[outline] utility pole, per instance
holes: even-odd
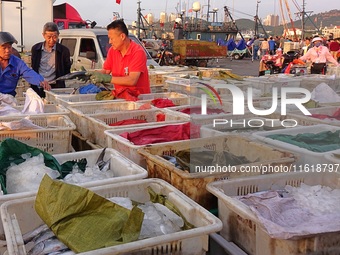
[[[208,4],[207,13],[207,22],[209,22],[209,18],[210,8],[210,0],[208,0]]]
[[[302,31],[301,38],[304,39],[305,35],[305,30],[306,17],[309,20],[319,33],[321,33],[321,31],[313,21],[310,17],[312,11],[305,12],[305,0],[303,0],[302,9],[302,11],[298,13],[297,14],[301,15]]]
[[[255,22],[255,28],[254,30],[255,36],[258,36],[259,31],[258,26],[258,13],[259,3],[262,1],[258,0],[257,0],[256,13],[255,18],[254,16]]]
[[[140,38],[140,26],[141,14],[141,10],[140,5],[141,1],[137,1],[138,6],[137,11],[137,27],[136,25],[137,29],[137,36],[139,40]]]
[[[301,39],[304,40],[305,34],[305,0],[303,0],[302,7],[302,15],[303,13],[302,18],[301,22],[302,20],[302,25],[301,30],[302,28],[301,35]]]

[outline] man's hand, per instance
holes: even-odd
[[[90,76],[90,80],[94,83],[111,83],[112,76],[107,74],[99,73],[101,72],[91,71],[93,72],[88,72],[85,74]]]
[[[40,81],[40,86],[45,90],[49,90],[47,91],[51,90],[51,87],[49,83],[47,83],[49,82],[45,80],[41,82]]]

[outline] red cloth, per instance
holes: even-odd
[[[184,123],[186,124],[170,125],[160,127],[144,129],[142,130],[129,133],[126,132],[119,135],[127,139],[132,143],[136,145],[142,145],[160,143],[175,141],[183,140],[187,140],[193,138],[200,138],[200,131],[199,126],[196,126],[189,123]]]
[[[113,90],[112,93],[116,99],[117,98],[124,99],[128,101],[137,101],[140,94],[140,92],[129,88],[125,88],[121,90]]]
[[[119,92],[124,89],[127,88],[138,91],[142,94],[146,94],[151,93],[148,71],[146,63],[147,59],[144,49],[136,43],[130,40],[130,44],[128,50],[124,56],[117,50],[112,47],[109,48],[107,55],[106,61],[104,62],[103,69],[111,71],[111,76],[126,76],[133,72],[139,72],[140,74],[139,78],[135,86],[124,86],[124,84],[114,84],[115,90]]]
[[[157,122],[165,121],[165,116],[166,118],[165,114],[161,113],[160,113],[156,115]]]
[[[142,105],[138,108],[138,110],[142,110],[151,109],[151,104],[147,103],[146,103]]]
[[[333,119],[340,120],[340,108],[339,108],[336,110],[337,111],[332,114],[334,115],[318,114],[313,114],[310,116],[316,118],[320,119],[324,119],[328,118]]]
[[[129,125],[134,124],[147,123],[147,121],[145,120],[131,119],[127,119],[125,120],[119,121],[108,125],[111,126],[116,126]]]
[[[201,114],[201,106],[195,106],[193,107],[189,107],[184,109],[178,110],[181,112],[187,114]],[[208,106],[207,111],[207,115],[211,114],[228,113],[226,112],[225,112],[221,109],[209,108]]]
[[[119,4],[121,3],[121,0],[116,0],[116,3]]]
[[[153,100],[152,99],[151,104],[154,106],[158,108],[163,108],[176,106],[170,99],[164,98],[158,98]]]

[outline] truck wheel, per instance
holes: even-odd
[[[236,60],[242,59],[241,58],[240,54],[236,53],[233,55],[233,58]]]
[[[207,62],[209,61],[205,60],[199,60],[197,64],[198,67],[207,67]]]

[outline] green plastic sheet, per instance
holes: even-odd
[[[30,153],[32,158],[39,155],[39,154],[43,154],[44,158],[44,162],[46,166],[61,173],[59,179],[62,179],[68,174],[72,171],[74,164],[78,164],[80,170],[84,171],[86,167],[87,161],[86,159],[83,159],[78,162],[74,161],[68,161],[61,165],[59,163],[52,155],[37,148],[28,145],[17,140],[11,138],[7,138],[0,143],[0,182],[2,190],[7,195],[6,182],[6,173],[12,162],[17,165],[22,163],[26,160],[22,158],[23,153],[24,154]]]

